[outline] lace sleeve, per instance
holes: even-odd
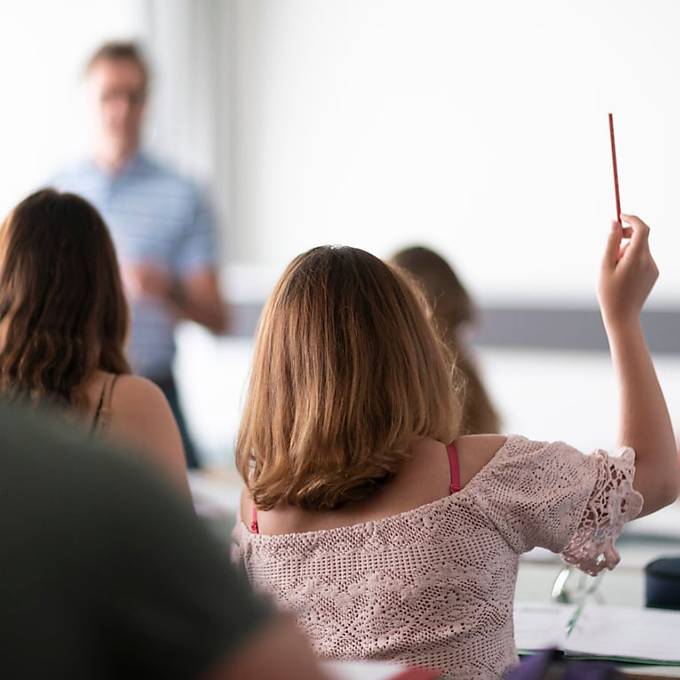
[[[598,460],[598,473],[597,480],[575,531],[561,554],[562,558],[566,563],[575,565],[588,574],[595,575],[605,568],[612,569],[618,564],[620,557],[614,545],[625,523],[635,518],[642,508],[643,500],[641,494],[634,490],[632,485],[635,472],[635,453],[631,448],[624,448],[620,456],[612,457],[601,451],[591,454]]]
[[[600,450],[588,456],[563,442],[536,442],[512,434],[489,464],[467,485],[475,488],[474,498],[488,519],[518,555],[539,546],[561,554],[568,563],[577,565],[592,574],[607,566],[613,567],[618,559],[612,545],[625,522],[635,517],[641,509],[642,498],[632,487],[634,472],[634,451],[625,449],[622,456],[610,456]]]

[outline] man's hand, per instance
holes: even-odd
[[[146,297],[159,298],[168,301],[172,298],[173,286],[173,281],[168,272],[153,264],[135,264],[124,267],[122,271],[123,280],[128,298],[133,302]]]
[[[126,266],[123,270],[123,279],[128,298],[132,303],[144,298],[155,298],[165,303],[174,316],[196,322],[215,333],[223,333],[229,328],[227,307],[220,294],[218,278],[215,272],[211,270],[198,271],[181,280],[174,279],[168,272],[153,264],[144,263]]]

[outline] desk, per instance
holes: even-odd
[[[666,678],[680,678],[680,667],[648,666],[627,666],[618,668],[625,676],[626,680],[652,680]]]
[[[644,607],[644,565],[661,555],[680,555],[680,504],[676,504],[656,515],[631,523],[617,545],[622,560],[614,571],[606,573],[598,589],[598,599],[606,604],[639,607]],[[521,557],[516,592],[516,600],[544,602],[548,600],[554,580],[564,565],[558,557],[547,551],[536,550]],[[667,678],[680,678],[680,666],[642,666],[626,665],[619,668],[627,680],[649,680]]]

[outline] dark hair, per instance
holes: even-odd
[[[266,510],[283,503],[316,510],[334,509],[369,496],[378,485],[395,474],[418,437],[429,437],[448,443],[457,435],[461,411],[457,389],[445,349],[428,321],[425,303],[418,292],[398,271],[372,255],[358,248],[325,246],[312,249],[294,259],[277,284],[263,312],[257,338],[249,388],[237,443],[237,464],[257,506]]]
[[[459,334],[460,326],[476,321],[476,311],[472,299],[454,271],[445,259],[431,249],[421,246],[415,246],[398,251],[390,260],[414,280],[422,289],[432,312],[434,325],[454,358],[457,367],[465,379],[465,392],[461,430],[461,434],[495,433],[500,431],[500,419],[482,382],[477,368],[460,343]]]
[[[78,389],[96,369],[119,374],[131,372],[123,350],[128,330],[128,311],[113,243],[106,226],[96,209],[79,196],[47,189],[32,194],[15,207],[0,228],[0,391],[35,401],[51,401],[80,406]]]
[[[141,49],[136,43],[129,41],[109,41],[98,47],[88,60],[85,71],[88,73],[93,69],[96,64],[102,61],[129,61],[134,63],[140,70],[143,76],[145,88],[147,87],[150,77],[150,72],[148,63]]]

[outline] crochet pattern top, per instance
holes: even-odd
[[[320,655],[329,659],[397,660],[410,665],[439,669],[453,679],[497,679],[517,658],[513,635],[513,602],[519,555],[538,545],[562,554],[563,559],[593,574],[616,565],[619,559],[613,544],[624,523],[639,514],[643,497],[632,488],[635,453],[625,448],[617,458],[600,451],[588,456],[563,443],[535,442],[513,434],[491,459],[459,492],[423,506],[376,521],[319,531],[276,535],[254,534],[240,521],[233,532],[233,559],[243,564],[256,590],[271,594],[280,607],[292,612]]]

